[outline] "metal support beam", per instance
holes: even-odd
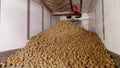
[[[27,40],[29,40],[30,36],[30,0],[27,0]]]

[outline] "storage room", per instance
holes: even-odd
[[[0,68],[120,68],[120,0],[0,0]]]

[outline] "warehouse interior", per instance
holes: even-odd
[[[114,0],[116,1],[110,0],[73,0],[75,5],[79,7],[80,7],[82,16],[81,18],[75,18],[74,16],[70,19],[67,18],[66,15],[57,15],[53,13],[51,13],[44,3],[41,2],[44,1],[51,1],[49,0],[0,0],[0,57],[2,57],[2,54],[5,52],[11,51],[11,53],[14,53],[21,48],[23,48],[29,40],[32,37],[40,32],[41,32],[51,27],[58,22],[62,20],[71,20],[73,21],[82,27],[89,31],[97,33],[101,39],[107,49],[108,50],[116,55],[117,55],[117,60],[120,61],[120,46],[119,42],[120,38],[120,16],[120,0]],[[117,63],[118,66],[120,66],[120,63]],[[57,1],[62,1],[66,2],[63,0],[59,0]],[[54,2],[56,0],[50,0]],[[56,10],[56,14],[58,11],[59,10]],[[5,54],[12,55],[8,53],[7,53]],[[62,12],[62,7],[61,10]],[[65,10],[64,12],[66,12]],[[63,12],[62,14],[64,14]],[[67,3],[67,0],[66,1]],[[54,10],[53,11],[54,13]]]

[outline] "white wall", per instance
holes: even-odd
[[[27,12],[28,6],[27,8],[28,3],[26,2],[29,0],[1,0],[1,16],[0,20],[1,18],[0,27],[0,51],[4,51],[18,48],[24,47],[27,41],[27,36],[29,34],[30,36],[30,37],[35,35],[42,31],[42,23],[45,23],[44,24],[43,27],[45,28],[43,29],[50,27],[50,16],[46,9],[45,8],[44,12],[46,14],[42,14],[42,9],[41,5],[35,1],[34,0],[30,0],[30,25],[29,27],[30,33],[28,33],[27,35],[27,28],[28,24],[27,23],[28,18],[27,16]],[[42,16],[43,15],[44,15],[44,17],[43,19]],[[45,21],[43,22],[42,21],[42,19]]]
[[[103,31],[104,27],[103,28],[104,23],[103,18],[103,11],[104,11],[102,7],[103,7],[102,0],[98,0],[97,4],[96,2],[95,11],[95,23],[94,24],[95,28],[95,32],[98,33],[101,39],[104,40],[104,36],[103,33],[104,35]]]
[[[89,26],[90,28],[88,29],[94,29],[93,31],[99,34],[99,35],[105,44],[105,46],[106,46],[108,50],[112,51],[118,54],[120,54],[120,43],[119,45],[120,37],[120,0],[113,0],[115,1],[111,0],[97,0],[95,3],[95,0],[93,0],[92,5],[90,7],[90,11],[89,11],[93,16],[91,20],[90,18]],[[105,34],[104,32],[105,30]]]
[[[26,8],[27,3],[27,0],[1,0],[1,16],[0,31],[0,51],[8,50],[10,49],[19,48],[24,46],[26,41],[27,41],[26,36],[27,38],[26,34],[27,32],[26,28],[27,24],[26,25],[27,18],[27,14],[26,16],[27,12],[27,6]]]
[[[0,1],[0,24],[1,22],[1,0]]]
[[[42,6],[38,3],[32,0],[30,0],[30,37],[31,37],[42,31]],[[48,23],[48,22],[47,21],[47,23]]]
[[[103,28],[104,23],[103,18],[103,10],[102,6],[103,8],[102,0],[98,0],[96,1],[94,0],[92,1],[89,11],[90,9],[89,13],[90,11],[89,16],[90,16],[89,23],[89,30],[97,33],[102,40],[104,41],[104,35],[103,31],[104,27]]]
[[[111,0],[104,0],[104,4],[105,8],[104,6],[105,12],[105,35],[106,33],[105,37],[106,35],[105,39],[106,38],[105,42],[107,46],[108,49],[117,53],[120,54],[120,0],[113,0],[115,1]]]

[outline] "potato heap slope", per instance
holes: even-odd
[[[97,34],[93,32],[88,31],[79,26],[73,22],[69,21],[60,21],[55,25],[48,29],[43,31],[37,35],[31,38],[24,48],[21,49],[1,63],[3,68],[10,66],[12,66],[20,68],[115,68],[115,62],[111,58],[109,53],[108,53],[106,48]]]

